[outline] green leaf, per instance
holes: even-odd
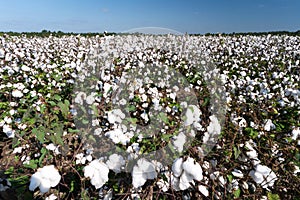
[[[74,180],[72,180],[71,183],[71,187],[69,193],[73,192],[74,190]]]
[[[92,111],[93,109],[93,114],[95,117],[99,117],[99,112],[97,107],[94,103],[91,107]]]
[[[77,129],[68,128],[68,132],[71,133],[76,133],[81,132]]]
[[[159,113],[159,118],[166,124],[170,123],[169,122],[168,118],[166,114],[162,112]]]
[[[233,192],[235,198],[239,198],[241,193],[241,190],[239,188]]]
[[[68,100],[65,100],[63,104],[63,102],[59,102],[57,105],[59,106],[64,117],[67,117],[69,110],[69,106],[70,104]]]
[[[41,150],[41,155],[39,159],[39,166],[41,166],[43,160],[48,151],[47,149],[43,147]]]
[[[136,110],[136,107],[133,105],[129,105],[127,108],[128,113],[129,112],[132,112]]]
[[[233,178],[233,176],[231,175],[227,175],[227,178],[230,183],[232,182]]]
[[[86,125],[90,122],[86,119],[83,119],[81,120],[82,124]]]
[[[210,100],[210,98],[206,97],[204,100],[203,104],[201,105],[205,107],[206,106],[207,106]]]
[[[4,174],[9,175],[13,174],[14,170],[14,167],[12,166],[8,168],[4,173]]]
[[[240,154],[240,151],[235,145],[233,149],[234,151],[234,156],[236,160],[238,158]]]
[[[126,118],[127,121],[133,124],[136,124],[137,122],[137,118]]]
[[[29,164],[24,164],[24,167],[34,169],[38,168],[37,167],[36,160],[31,160],[30,159]]]
[[[169,142],[169,141],[172,136],[171,134],[165,134],[161,135],[161,137],[164,141]]]
[[[88,191],[84,189],[82,189],[81,192],[81,199],[84,200],[89,200],[90,199],[88,195]]]
[[[280,198],[278,194],[273,194],[270,192],[267,194],[268,200],[280,200]]]
[[[95,143],[96,143],[96,140],[94,136],[93,135],[89,135],[88,138],[89,140]]]
[[[40,127],[37,129],[38,128],[34,128],[32,129],[32,133],[35,135],[39,142],[43,144],[45,140],[45,132],[44,128]]]
[[[55,100],[60,101],[62,100],[61,96],[57,95],[56,93],[53,97]]]
[[[258,132],[252,128],[251,127],[247,127],[246,129],[245,127],[245,131],[247,134],[248,135],[253,139],[257,138],[258,134]]]
[[[48,101],[48,103],[52,106],[56,106],[57,104],[53,101]]]

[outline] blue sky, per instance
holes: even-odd
[[[102,32],[106,30],[110,32],[120,32],[135,28],[144,27],[160,27],[172,29],[181,32],[195,33],[220,32],[251,32],[284,30],[293,31],[300,30],[300,0],[0,0],[0,31],[40,31],[44,29],[53,31],[78,32]]]

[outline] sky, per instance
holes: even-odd
[[[159,27],[167,29],[171,29],[183,33],[220,33],[243,32],[280,31],[282,30],[293,31],[300,30],[300,0],[0,0],[0,31],[33,32],[31,31],[39,32],[43,30],[70,32],[101,32],[105,31],[112,32],[125,32],[132,29],[146,27]]]

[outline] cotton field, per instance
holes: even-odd
[[[0,154],[0,199],[240,199],[300,199],[300,150],[300,36],[279,35],[245,36],[235,35],[229,36],[145,35],[130,34],[109,36],[53,36],[45,37],[0,35]]]

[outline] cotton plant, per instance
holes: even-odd
[[[148,37],[129,35],[123,36],[89,37],[75,36],[40,38],[1,36],[0,59],[0,76],[1,82],[0,89],[3,95],[11,98],[8,107],[3,110],[8,116],[0,120],[0,129],[5,137],[17,139],[22,132],[32,128],[30,124],[23,123],[21,119],[16,119],[24,105],[29,105],[39,113],[52,97],[51,91],[60,91],[80,80],[84,80],[88,74],[88,68],[83,61],[84,55],[89,52],[106,57],[110,54],[120,58],[120,65],[124,65],[124,70],[129,70],[133,67],[143,67],[143,63],[157,59],[166,58],[166,65],[172,65],[176,68],[182,67],[187,70],[186,77],[192,77],[196,74],[188,70],[190,66],[184,63],[183,57],[189,58],[190,53],[196,50],[204,53],[222,65],[221,80],[226,88],[227,111],[238,111],[231,121],[240,129],[239,137],[245,134],[243,130],[249,127],[258,132],[259,136],[250,136],[254,139],[235,146],[244,148],[242,154],[238,155],[239,162],[251,162],[249,167],[242,165],[228,172],[234,177],[231,183],[225,183],[220,171],[214,171],[212,177],[222,186],[228,184],[233,189],[237,189],[237,185],[247,190],[251,188],[251,183],[246,183],[242,181],[246,175],[245,171],[251,170],[250,175],[256,183],[264,188],[272,188],[277,183],[272,179],[281,179],[279,174],[274,175],[259,159],[259,143],[255,142],[276,131],[275,120],[280,123],[281,116],[290,114],[286,110],[292,107],[296,114],[300,103],[299,78],[299,61],[296,56],[299,52],[299,36],[222,36],[214,37],[206,36],[202,38],[192,36],[178,37],[172,36]],[[91,121],[95,136],[107,135],[115,144],[121,144],[127,148],[128,157],[123,159],[118,155],[114,154],[105,161],[92,161],[92,157],[80,153],[75,155],[75,164],[86,165],[84,169],[85,174],[97,188],[102,187],[107,180],[106,175],[110,169],[117,173],[123,170],[124,159],[132,160],[137,159],[141,152],[141,143],[143,136],[136,131],[136,127],[132,126],[125,127],[121,124],[124,119],[123,114],[113,111],[107,115],[109,124],[104,127],[99,120]],[[111,103],[111,94],[116,88],[117,82],[124,82],[123,78],[113,73],[112,66],[108,61],[101,64],[99,85],[98,89],[102,94],[103,103]],[[212,137],[219,135],[222,126],[216,117],[210,117],[206,133],[200,125],[199,117],[203,114],[195,109],[187,109],[185,125],[192,125],[199,131],[204,131],[203,142],[209,142]],[[194,179],[187,175],[188,170],[182,169],[180,176],[172,171],[168,183],[160,178],[156,184],[166,192],[170,181],[177,190],[188,187],[184,180],[188,180],[192,184]],[[153,106],[155,111],[163,111],[160,102],[163,98],[158,88],[167,86],[167,82],[161,81],[154,87],[149,88],[147,95],[151,97]],[[136,173],[132,183],[140,189],[145,179],[153,179],[159,175],[145,173],[141,162],[156,169],[155,164],[139,161],[135,167],[135,172],[143,172],[140,183]],[[191,45],[186,45],[187,51],[180,55],[162,54],[149,49],[145,54],[147,48],[162,49],[173,49],[174,45],[183,41]],[[261,114],[253,110],[243,110],[245,105],[256,105],[264,114],[272,112],[275,117],[269,117],[264,121],[249,119],[249,114]],[[82,93],[75,97],[75,103],[92,105],[96,99],[93,93]],[[180,132],[170,140],[177,151],[182,152],[187,135]],[[20,157],[22,164],[29,164],[33,156],[23,155],[29,147],[20,146],[14,149],[13,153]],[[299,142],[299,127],[285,127],[290,129],[281,134]],[[206,197],[212,195],[209,191],[209,183],[203,176],[202,182],[197,184],[198,190]],[[58,145],[47,144],[43,147],[59,155]],[[279,148],[274,145],[269,147],[272,152],[271,156],[276,156],[280,154]],[[168,93],[167,96],[173,103],[177,97],[175,93]],[[121,108],[127,104],[129,99],[120,99]],[[208,164],[208,170],[215,169],[216,161]],[[136,132],[139,138],[134,143],[130,141]],[[146,112],[140,116],[146,121],[150,118]],[[95,61],[86,61],[89,66],[96,67]],[[201,83],[196,82],[191,88],[197,89]],[[141,99],[145,99],[146,91],[141,91]],[[170,107],[165,110],[170,114],[174,109]],[[296,165],[294,174],[296,177],[299,170]],[[13,80],[4,79],[8,76],[17,78]],[[36,152],[33,159],[38,159],[40,155]],[[278,63],[284,66],[284,70],[280,68]],[[58,73],[62,78],[54,78]],[[220,140],[221,145],[226,141]],[[197,147],[200,153],[202,148]],[[203,164],[202,168],[208,171]],[[266,67],[261,63],[266,62]],[[146,103],[142,108],[147,108]],[[220,145],[215,146],[219,149]]]

